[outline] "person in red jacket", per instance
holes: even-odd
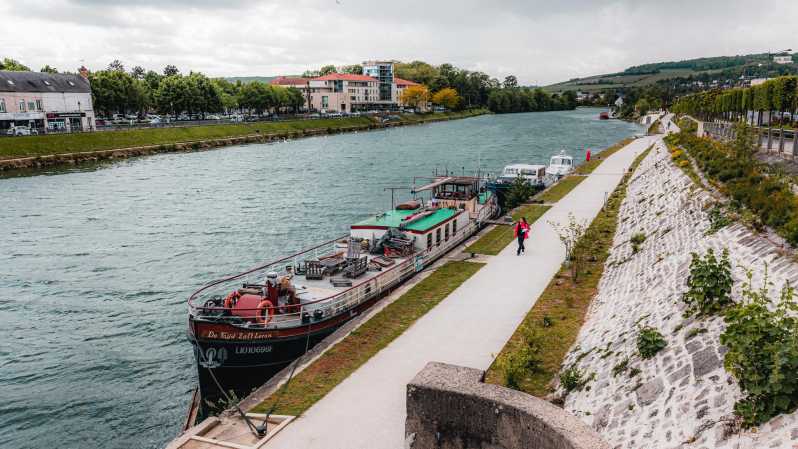
[[[526,239],[529,237],[529,232],[530,228],[528,223],[525,217],[521,217],[518,223],[514,226],[514,234],[517,239],[518,243],[517,255],[521,255],[525,252],[524,241]]]

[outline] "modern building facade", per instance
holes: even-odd
[[[309,80],[309,104],[312,110],[327,112],[356,112],[370,109],[374,103],[378,101],[379,95],[378,80],[366,75],[332,73]]]
[[[328,113],[337,112],[346,113],[375,110],[391,110],[406,106],[401,100],[402,94],[406,88],[420,84],[394,77],[394,61],[365,61],[363,65],[363,74],[334,73],[314,78],[292,77],[281,76],[272,80],[271,84],[286,87],[293,87],[301,90],[305,98],[305,110]]]
[[[392,97],[393,93],[394,75],[394,61],[364,61],[362,65],[363,69],[363,74],[377,79],[379,83],[379,101],[386,103],[395,103],[395,98]]]
[[[95,118],[92,101],[90,84],[86,76],[67,74],[55,74],[32,72],[0,71],[0,133],[13,126],[26,126],[37,129],[41,132],[86,131],[95,129]]]

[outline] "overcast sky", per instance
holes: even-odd
[[[482,71],[499,78],[514,73],[522,84],[547,84],[577,77],[618,71],[636,64],[698,57],[775,51],[798,47],[798,0],[743,1],[731,0],[641,0],[623,1],[553,0],[458,0],[407,0],[388,2],[369,0],[0,0],[0,57],[13,57],[37,70],[46,63],[62,70],[74,70],[83,63],[91,69],[103,69],[112,59],[119,59],[128,67],[138,65],[159,71],[167,64],[173,64],[183,71],[196,70],[212,76],[234,76],[294,74],[323,65],[359,63],[366,59],[422,60],[435,64],[447,62],[463,68]]]

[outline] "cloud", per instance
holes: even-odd
[[[114,0],[18,0],[0,4],[0,16],[4,16],[4,31],[0,36],[0,56],[14,57],[36,68],[46,64],[71,70],[83,63],[92,68],[102,68],[115,58],[130,66],[138,65],[156,70],[173,63],[184,71],[198,70],[214,76],[291,74],[328,64],[350,64],[373,58],[424,60],[437,64],[446,62],[469,69],[485,71],[498,79],[514,73],[522,83],[546,84],[575,77],[618,71],[632,65],[668,60],[777,50],[798,45],[786,39],[794,34],[798,1],[774,0],[765,9],[754,3],[736,0],[608,1],[572,0],[551,1],[481,0],[439,1],[406,0],[398,4],[359,0],[230,0],[144,0],[133,3]]]

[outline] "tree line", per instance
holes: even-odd
[[[122,61],[113,60],[106,69],[88,73],[91,84],[94,108],[100,115],[127,114],[143,115],[150,111],[174,115],[183,114],[204,116],[209,113],[243,111],[258,114],[270,111],[298,111],[304,104],[304,96],[300,90],[290,87],[286,88],[255,81],[248,83],[237,82],[233,83],[221,78],[210,78],[200,72],[192,72],[184,76],[175,65],[167,65],[160,73],[137,66],[127,71]],[[0,70],[30,71],[29,67],[13,59],[5,58],[0,63]],[[47,65],[41,68],[41,72],[58,73],[56,69]]]
[[[756,86],[723,90],[713,90],[696,93],[679,98],[671,108],[673,112],[689,114],[706,121],[717,119],[744,121],[748,119],[749,110],[756,114],[756,124],[761,124],[763,114],[766,110],[770,118],[774,112],[778,112],[781,118],[787,112],[794,119],[798,109],[798,77],[792,76],[783,76],[765,82]]]

